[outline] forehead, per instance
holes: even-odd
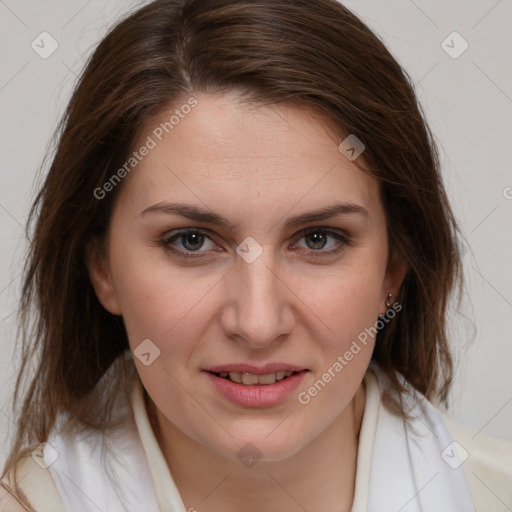
[[[378,199],[378,182],[363,172],[340,152],[332,127],[319,115],[310,109],[281,105],[257,105],[244,102],[234,93],[220,95],[194,94],[195,106],[184,108],[192,103],[187,97],[154,117],[141,130],[134,145],[135,152],[145,145],[151,148],[127,178],[128,194],[136,194],[142,204],[168,200],[171,195],[180,194],[210,204],[215,203],[217,199],[222,203],[256,198],[279,201],[283,204],[311,200],[320,195],[325,201],[346,200],[368,204]]]

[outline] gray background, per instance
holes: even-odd
[[[512,310],[512,232],[510,225],[512,210],[512,177],[509,154],[512,131],[512,31],[512,0],[375,0],[369,1],[351,0],[343,2],[376,31],[416,84],[418,95],[439,145],[448,192],[466,236],[464,263],[468,285],[466,300],[460,313],[453,313],[451,335],[457,355],[457,371],[450,412],[454,418],[480,432],[512,440],[512,338],[508,327]],[[5,461],[5,441],[13,428],[9,401],[15,379],[15,311],[19,294],[21,265],[25,249],[23,228],[36,187],[36,175],[57,122],[64,109],[76,77],[90,51],[117,18],[142,2],[112,0],[68,1],[0,0],[0,44],[2,48],[0,74],[0,239],[0,350],[0,465]],[[30,45],[45,30],[58,42],[58,49],[49,57],[43,60]],[[443,49],[442,42],[456,30],[470,46],[457,58],[452,57],[463,48],[463,41],[457,36],[446,39],[452,56]]]

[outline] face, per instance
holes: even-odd
[[[90,266],[91,279],[102,304],[109,311],[123,316],[137,369],[163,429],[178,431],[217,453],[234,458],[246,443],[253,443],[267,460],[283,459],[302,449],[344,413],[361,384],[375,341],[367,336],[364,344],[361,336],[385,310],[385,296],[398,290],[401,273],[388,264],[388,242],[385,216],[377,182],[344,157],[322,123],[312,112],[290,107],[247,106],[233,94],[219,96],[195,95],[198,104],[159,140],[154,130],[173,113],[166,112],[144,129],[134,147],[153,146],[124,180],[111,218],[107,261],[97,260]]]

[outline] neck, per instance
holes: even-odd
[[[147,396],[147,407],[149,419],[158,442],[187,510],[202,512],[226,512],[237,511],[258,512],[262,510],[286,512],[328,510],[339,512],[350,511],[354,496],[359,435],[365,404],[365,391],[363,382],[351,402],[333,422],[311,442],[289,458],[277,461],[259,461],[251,467],[243,465],[239,460],[232,460],[204,447],[168,422],[161,422],[159,411]]]

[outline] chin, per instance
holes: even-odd
[[[307,444],[307,440],[303,439],[298,439],[285,429],[278,433],[279,426],[274,433],[268,434],[273,430],[267,430],[263,433],[255,433],[251,434],[246,431],[235,434],[224,443],[215,446],[209,445],[213,450],[224,457],[247,463],[248,467],[252,462],[271,462],[285,460],[292,456]]]

